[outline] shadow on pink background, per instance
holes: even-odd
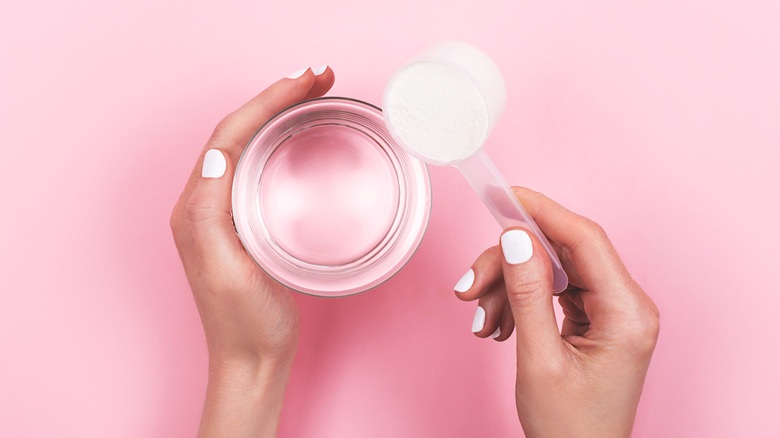
[[[0,134],[3,141],[0,185],[0,435],[12,437],[166,437],[195,435],[204,394],[207,357],[200,323],[168,229],[168,215],[206,139],[219,119],[275,80],[306,65],[330,64],[338,76],[332,94],[378,102],[390,72],[418,49],[442,38],[468,41],[488,51],[504,72],[510,96],[505,115],[487,148],[509,181],[539,190],[604,225],[632,273],[662,309],[662,331],[635,424],[635,437],[767,436],[778,431],[780,349],[775,331],[780,298],[777,287],[780,144],[780,6],[770,1],[608,2],[491,2],[489,7],[471,1],[323,2],[43,2],[11,0],[0,4]],[[286,437],[521,437],[514,407],[514,343],[476,339],[469,331],[475,305],[455,300],[451,288],[482,250],[497,243],[499,230],[467,185],[451,169],[432,169],[434,204],[430,229],[417,255],[399,275],[375,291],[342,300],[296,296],[304,317],[302,339],[286,400],[280,435]]]

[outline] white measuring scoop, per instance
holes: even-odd
[[[392,135],[408,152],[429,164],[454,166],[465,177],[503,229],[518,226],[531,230],[542,244],[552,263],[554,292],[561,292],[568,286],[568,278],[554,249],[515,195],[483,148],[488,136],[502,115],[506,102],[506,87],[499,69],[487,55],[470,45],[458,42],[442,42],[427,48],[397,71],[386,86],[383,99],[383,115]]]

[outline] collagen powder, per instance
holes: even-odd
[[[418,62],[410,65],[397,74],[388,87],[385,98],[385,110],[387,119],[396,136],[404,142],[407,148],[426,160],[442,163],[447,163],[467,158],[477,152],[484,142],[488,131],[488,112],[483,98],[476,86],[461,72],[444,64],[433,62]]]

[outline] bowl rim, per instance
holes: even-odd
[[[370,287],[346,293],[319,294],[312,290],[295,285],[285,284],[258,261],[247,248],[247,244],[244,237],[236,225],[235,216],[236,206],[237,174],[243,162],[247,159],[247,151],[259,134],[287,113],[297,107],[323,101],[348,103],[370,108],[383,115],[383,110],[378,106],[359,99],[337,96],[324,96],[316,98],[304,100],[288,106],[273,115],[257,129],[244,147],[234,170],[231,198],[231,217],[234,229],[242,245],[250,258],[269,278],[283,287],[295,292],[310,296],[324,298],[337,298],[357,295],[374,289],[386,283],[404,269],[414,257],[420,247],[429,227],[433,205],[433,194],[432,183],[428,164],[408,152],[399,143],[396,153],[405,154],[411,159],[420,163],[424,178],[422,182],[425,187],[425,203],[428,207],[424,209],[423,223],[419,232],[419,236],[416,240],[403,263],[395,269],[393,273],[386,278]],[[390,138],[394,142],[398,143],[391,134]],[[384,117],[379,117],[385,125]]]

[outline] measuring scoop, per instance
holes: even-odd
[[[519,226],[530,230],[542,244],[552,263],[554,292],[561,292],[568,286],[568,278],[557,255],[544,235],[522,205],[483,148],[488,136],[502,115],[506,102],[506,87],[499,69],[487,55],[470,45],[458,42],[442,42],[427,48],[397,71],[386,86],[383,99],[383,116],[394,139],[410,153],[428,164],[441,166],[450,165],[459,170],[480,197],[502,229]]]

